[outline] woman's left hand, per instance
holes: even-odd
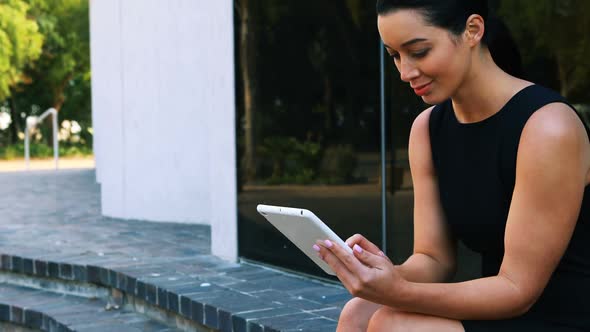
[[[373,302],[385,305],[392,306],[398,305],[404,290],[407,282],[399,273],[395,268],[392,262],[385,256],[376,255],[362,248],[357,243],[353,248],[353,253],[349,253],[346,249],[328,240],[324,241],[318,241],[314,248],[318,254],[332,269],[343,284],[352,295]]]

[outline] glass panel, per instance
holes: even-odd
[[[513,0],[501,0],[499,4],[499,13],[509,27],[521,52],[524,66],[525,78],[534,82],[558,91],[572,103],[582,115],[587,124],[590,117],[590,79],[590,34],[590,1],[582,0],[559,1],[543,0],[532,2]]]
[[[386,92],[386,134],[387,140],[386,169],[387,187],[386,191],[387,203],[387,229],[388,237],[387,255],[397,264],[401,264],[412,254],[413,242],[413,188],[408,159],[408,144],[411,125],[416,117],[427,106],[411,90],[408,85],[400,80],[399,74],[390,57],[385,52]]]
[[[380,246],[381,240],[380,127],[379,92],[379,41],[376,29],[373,3],[359,0],[340,1],[312,0],[290,1],[242,0],[236,11],[236,47],[238,94],[238,122],[237,126],[239,171],[239,254],[243,257],[322,276],[327,276],[255,211],[258,203],[309,208],[344,239],[360,231]]]

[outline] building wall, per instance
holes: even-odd
[[[101,183],[103,215],[119,218],[209,224],[212,228],[212,252],[231,261],[237,258],[236,214],[235,109],[235,99],[232,1],[188,0],[91,0],[91,43],[93,114],[97,179]]]

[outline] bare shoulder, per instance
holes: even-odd
[[[572,167],[576,164],[587,172],[590,168],[590,145],[588,135],[582,121],[574,111],[568,105],[561,103],[551,103],[541,108],[531,115],[524,128],[520,139],[518,157],[522,162],[529,161],[537,164],[542,160],[567,167]]]
[[[429,124],[430,115],[434,107],[434,105],[419,114],[413,122],[410,134],[408,154],[409,153],[410,166],[414,175],[420,174],[422,170],[432,170],[431,147],[430,143]]]
[[[410,144],[411,146],[413,141],[419,141],[415,143],[418,143],[424,144],[429,142],[429,125],[430,115],[435,106],[433,106],[428,108],[419,114],[413,122],[410,134]]]
[[[429,123],[430,115],[435,106],[431,106],[420,113],[416,118],[413,123],[412,127],[412,131],[417,130],[421,131],[426,130],[427,132],[429,125]]]
[[[556,102],[544,106],[531,115],[523,130],[521,138],[521,143],[528,145],[545,145],[550,143],[554,145],[559,143],[574,144],[582,146],[588,145],[588,135],[582,121],[572,108],[563,103]]]

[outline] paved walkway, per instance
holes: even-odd
[[[95,161],[93,157],[79,157],[75,158],[60,158],[58,164],[60,169],[91,169],[95,168]],[[26,170],[26,167],[24,159],[17,159],[15,160],[0,160],[0,172],[21,172]],[[30,161],[29,170],[55,170],[55,163],[53,159],[34,159]]]
[[[0,173],[0,249],[2,269],[39,275],[39,267],[43,268],[42,275],[77,279],[77,272],[84,273],[83,279],[130,291],[162,307],[162,295],[166,296],[163,307],[190,318],[192,314],[205,325],[214,328],[223,328],[223,324],[233,324],[233,330],[276,330],[333,331],[341,308],[351,296],[342,288],[254,266],[228,263],[210,255],[210,230],[208,226],[171,223],[155,223],[107,218],[100,215],[100,193],[93,170],[64,170],[57,172],[52,171],[9,173]],[[52,267],[46,262],[57,262],[52,276]],[[79,266],[88,266],[88,270],[78,271]]]
[[[129,221],[106,218],[100,214],[100,193],[93,170],[65,170],[56,172],[52,171],[38,171],[0,174],[0,219],[0,253],[37,253],[42,250],[45,258],[69,256],[96,258],[103,257],[127,259],[131,261],[158,258],[181,258],[210,253],[209,228],[204,226],[172,223],[153,223],[137,221]]]

